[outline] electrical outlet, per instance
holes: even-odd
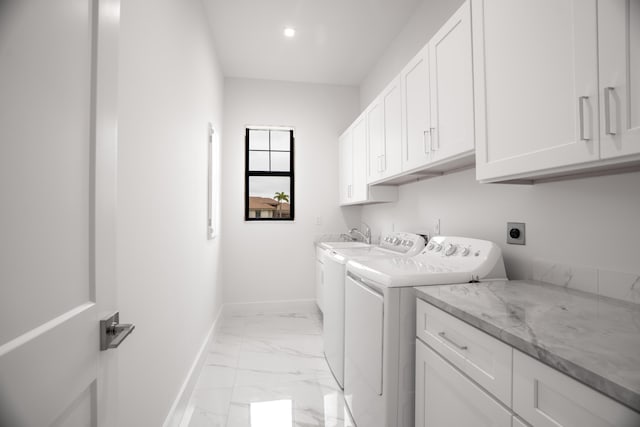
[[[512,244],[525,245],[525,223],[513,222],[507,222],[507,243]]]
[[[440,235],[440,219],[436,219],[435,223],[434,221],[433,231],[433,235],[436,236]]]

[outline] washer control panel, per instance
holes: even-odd
[[[380,243],[380,247],[389,250],[403,254],[418,254],[425,246],[426,241],[424,237],[418,234],[403,232],[391,232],[381,237]]]
[[[438,236],[431,239],[424,249],[421,254],[425,255],[447,257],[479,257],[486,253],[490,248],[484,241],[480,240],[461,237],[452,237]]]

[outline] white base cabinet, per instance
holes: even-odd
[[[512,427],[512,414],[494,399],[421,341],[417,339],[416,349],[416,427],[449,426],[500,427]]]
[[[563,427],[640,427],[640,414],[614,400],[467,324],[430,304],[417,299],[416,362],[415,394],[416,398],[416,427],[464,426]],[[509,347],[507,354],[502,346]]]
[[[514,349],[513,376],[513,411],[534,427],[635,427],[640,426],[640,414],[622,405],[592,389]]]
[[[324,285],[324,278],[325,274],[324,269],[324,250],[316,247],[315,273],[316,295],[316,304],[322,313],[323,309]]]

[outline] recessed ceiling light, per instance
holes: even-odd
[[[294,28],[290,27],[286,27],[284,30],[284,34],[285,36],[290,38],[295,36],[295,32],[296,32]]]

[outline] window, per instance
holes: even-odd
[[[246,148],[245,169],[245,221],[290,221],[294,219],[294,166],[293,162],[294,144],[293,130],[289,128],[246,128],[245,141]]]

